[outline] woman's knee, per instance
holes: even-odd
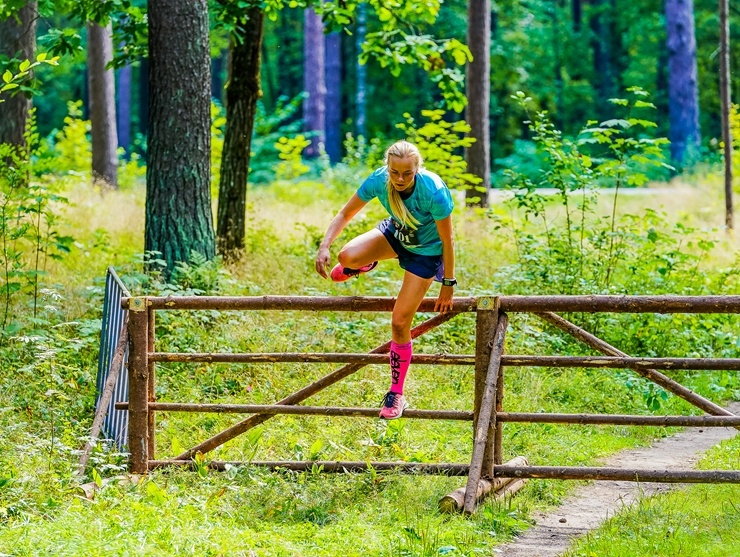
[[[345,245],[339,252],[337,257],[338,261],[342,266],[350,268],[355,268],[355,264],[357,263],[357,250],[352,248]]]
[[[400,335],[410,330],[413,318],[413,314],[407,316],[407,315],[400,314],[398,315],[394,313],[392,317],[391,324],[392,332],[397,335]]]

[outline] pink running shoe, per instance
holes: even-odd
[[[338,263],[332,270],[330,274],[331,278],[334,282],[343,282],[364,273],[370,271],[376,267],[379,262],[375,261],[358,269],[352,269],[345,267]]]
[[[403,394],[401,394],[390,391],[384,396],[383,402],[383,406],[380,411],[379,417],[388,420],[396,419],[401,417],[405,409],[409,406]]]

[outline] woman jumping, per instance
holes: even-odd
[[[385,153],[384,166],[373,172],[332,220],[320,245],[315,264],[317,272],[323,277],[342,282],[374,269],[380,260],[397,258],[400,266],[405,270],[404,279],[393,309],[390,356],[391,386],[383,401],[379,416],[385,419],[399,418],[408,405],[403,394],[404,383],[412,355],[411,326],[414,315],[434,279],[442,283],[434,311],[444,312],[452,310],[453,289],[456,284],[454,247],[451,217],[453,202],[449,189],[439,176],[423,168],[423,159],[417,147],[406,141],[399,141],[390,146]],[[338,263],[329,274],[331,245],[354,216],[373,198],[377,198],[390,215],[373,229],[349,241],[338,253]]]

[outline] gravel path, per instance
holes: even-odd
[[[575,538],[599,526],[602,522],[633,502],[639,497],[667,491],[681,484],[638,483],[615,481],[595,481],[588,485],[581,486],[556,509],[552,512],[535,514],[536,525],[511,542],[495,549],[495,557],[556,557],[565,552]],[[629,467],[660,470],[683,469],[692,469],[707,450],[724,440],[732,438],[739,431],[733,428],[689,428],[673,436],[656,441],[651,447],[620,452],[602,463],[608,467]],[[727,407],[733,413],[740,413],[740,403],[733,403]]]

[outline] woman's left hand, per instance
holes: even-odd
[[[453,297],[454,287],[450,286],[443,286],[440,288],[440,292],[435,304],[434,310],[443,313],[447,312],[452,310],[453,306]]]

